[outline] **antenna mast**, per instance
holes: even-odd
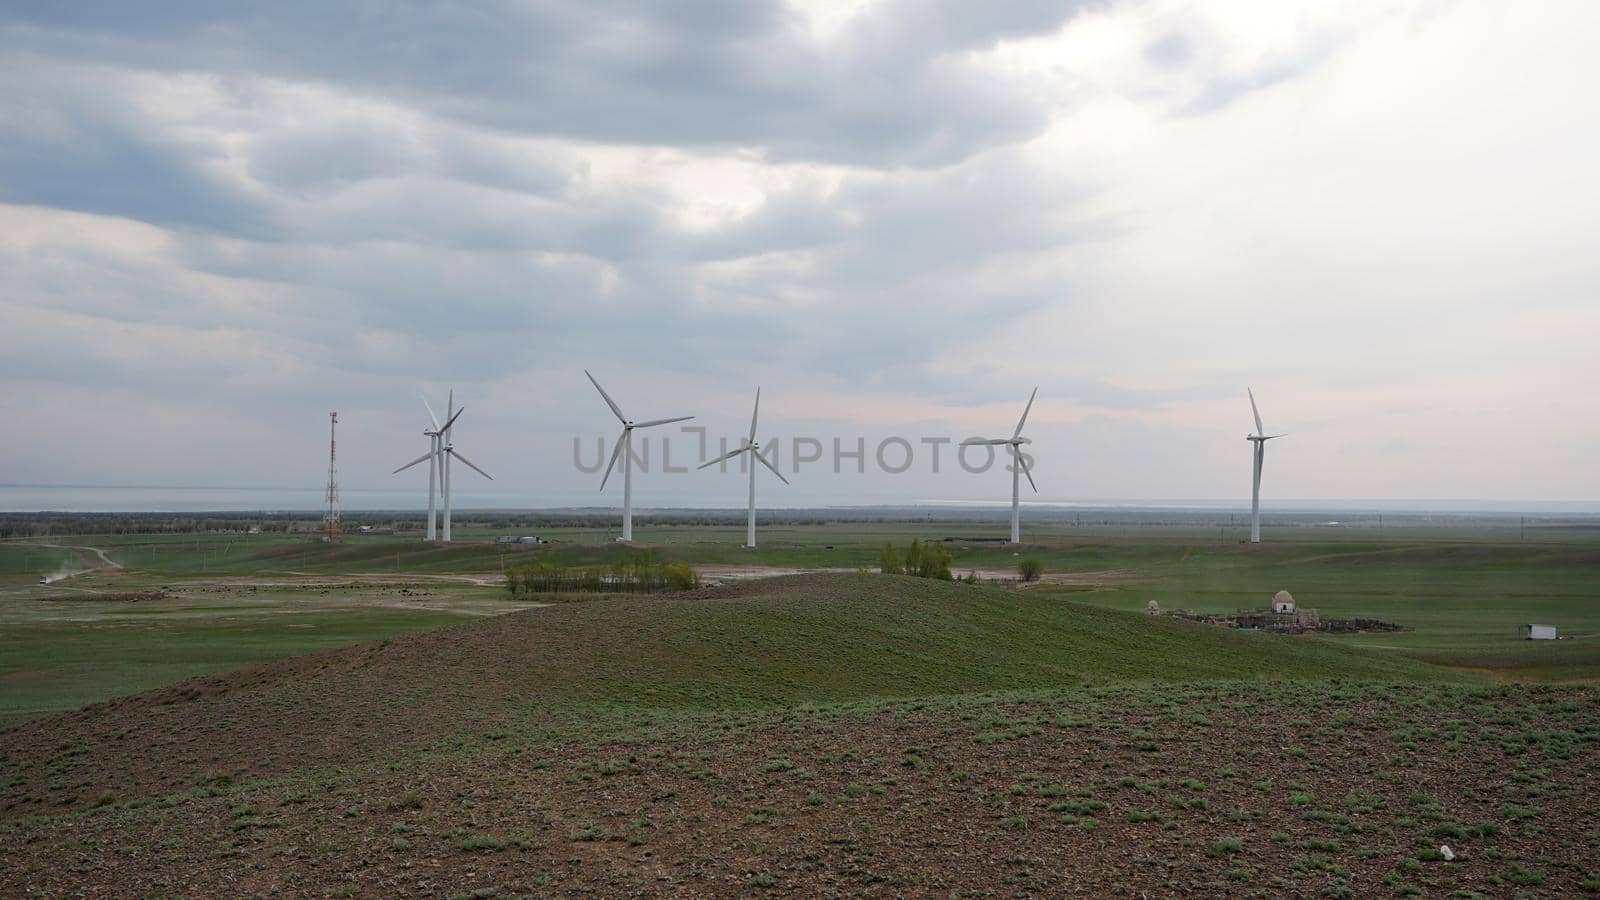
[[[328,505],[323,524],[324,540],[328,543],[337,543],[343,535],[338,504],[338,491],[336,461],[336,441],[337,411],[331,411],[330,416],[330,448],[326,499]]]

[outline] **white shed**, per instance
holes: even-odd
[[[1523,625],[1526,639],[1535,640],[1557,640],[1557,630],[1555,626],[1550,625],[1530,624]]]

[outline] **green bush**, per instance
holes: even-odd
[[[891,544],[885,544],[880,554],[879,569],[886,574],[900,574],[951,581],[955,580],[951,570],[952,558],[948,551],[940,544],[932,543],[925,544],[914,538],[905,552],[902,563],[900,556]]]
[[[1036,559],[1030,558],[1021,561],[1018,568],[1020,576],[1024,582],[1034,582],[1039,580],[1043,571],[1043,563]]]

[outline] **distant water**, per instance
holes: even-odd
[[[324,506],[321,488],[140,485],[0,485],[0,512],[177,512],[234,511],[314,511]],[[1283,500],[1267,501],[1263,507],[1272,512],[1340,512],[1482,514],[1552,516],[1600,514],[1600,501],[1368,500]],[[548,509],[618,505],[620,490],[603,495],[588,491],[551,491],[531,496],[523,491],[474,486],[457,494],[456,504],[459,509]],[[1247,500],[1162,500],[1078,499],[1023,503],[1026,508],[1180,512],[1233,511],[1248,507]],[[1009,507],[1008,501],[918,498],[900,502],[884,502],[885,498],[849,498],[809,495],[763,508],[813,509],[835,507],[896,509]],[[425,506],[426,490],[422,485],[407,485],[400,489],[343,488],[340,505],[346,510],[416,510]],[[660,495],[636,499],[640,509],[705,509],[705,496],[699,495],[677,497]]]
[[[258,487],[254,488],[220,487],[50,485],[46,486],[0,485],[0,512],[187,512],[233,510],[266,511],[290,511],[319,509],[324,502],[322,490],[315,488]],[[344,491],[341,498],[343,507],[371,509],[406,509],[418,505],[417,491]]]

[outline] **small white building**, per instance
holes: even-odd
[[[1152,599],[1147,602],[1147,614],[1154,616],[1159,616],[1161,612],[1158,600]]]
[[[1272,597],[1272,609],[1274,613],[1294,613],[1296,609],[1295,601],[1292,595],[1286,590],[1281,590]]]
[[[1527,624],[1523,626],[1525,640],[1558,640],[1556,626],[1535,624]]]

